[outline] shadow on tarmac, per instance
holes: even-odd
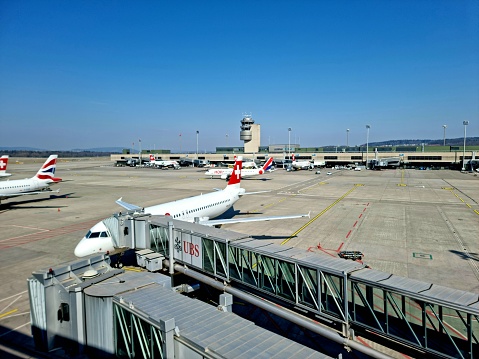
[[[460,251],[454,250],[452,250],[448,251],[456,255],[462,259],[465,260],[471,259],[479,262],[479,254],[477,253],[468,253]]]

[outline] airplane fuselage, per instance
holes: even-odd
[[[42,191],[49,187],[49,186],[53,181],[40,180],[36,178],[31,178],[27,179],[17,180],[12,180],[0,182],[0,197],[5,198],[13,196],[18,193],[27,193],[37,191]]]
[[[227,188],[223,190],[200,195],[144,208],[144,212],[153,215],[168,215],[175,219],[192,222],[197,218],[201,221],[207,221],[208,219],[217,217],[227,211],[240,197],[244,193],[244,189],[239,188]],[[96,224],[78,244],[75,249],[75,256],[80,257],[93,254],[109,252],[111,255],[120,249],[115,247],[111,235],[108,229],[102,221]]]
[[[225,179],[232,175],[233,169],[231,168],[225,168],[221,169],[212,169],[208,170],[205,174],[206,176],[215,177],[220,177],[223,179]],[[257,169],[242,169],[241,172],[241,176],[242,178],[250,176],[258,175],[263,174],[264,171],[260,168],[255,168]]]
[[[193,222],[197,218],[204,220],[217,217],[228,210],[239,198],[239,192],[235,191],[221,190],[223,191],[214,192],[161,204],[145,208],[145,213],[149,213],[153,215],[168,215],[175,219]]]

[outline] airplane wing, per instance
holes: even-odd
[[[287,219],[302,218],[306,217],[310,218],[310,213],[306,214],[277,216],[259,217],[237,218],[227,219],[207,220],[203,221],[199,221],[199,224],[201,224],[209,226],[213,226],[225,224],[241,223],[250,222],[265,221],[278,220]]]
[[[246,192],[239,195],[249,195],[263,193],[268,193],[272,191],[270,190],[266,190],[264,191],[260,191],[250,192]]]
[[[130,211],[131,210],[140,210],[143,208],[123,201],[122,202],[122,197],[116,201],[117,204]]]

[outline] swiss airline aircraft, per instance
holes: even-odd
[[[210,218],[215,218],[227,211],[242,196],[246,194],[245,189],[240,187],[242,157],[238,157],[235,163],[232,175],[225,189],[210,193],[152,206],[144,208],[144,212],[153,215],[163,215],[170,216],[174,219],[192,222],[197,218],[199,224],[211,226],[233,223],[261,221],[308,217],[310,214],[261,217],[253,217],[237,219],[224,219],[210,220]],[[115,248],[109,231],[103,221],[93,226],[78,244],[73,253],[78,257],[82,257],[97,253],[104,253],[108,252],[111,254],[123,250],[120,248]],[[120,199],[115,202],[128,210],[141,211],[141,207],[124,202]]]
[[[270,157],[262,167],[258,168],[249,169],[243,168],[241,170],[241,178],[258,175],[262,175],[270,168],[273,161],[273,157]],[[210,176],[211,178],[215,177],[219,177],[222,179],[229,179],[233,172],[233,168],[219,168],[217,169],[213,168],[204,173],[206,176]]]
[[[0,159],[0,178],[5,177],[11,176],[11,174],[6,172],[9,156],[7,155],[3,155]]]
[[[52,192],[49,186],[62,181],[62,179],[54,177],[56,167],[57,155],[51,155],[45,162],[34,177],[20,180],[9,180],[0,182],[0,200],[8,198],[26,195],[42,194],[49,191]]]
[[[150,164],[157,167],[175,167],[179,166],[179,163],[177,161],[165,160],[156,160],[153,154],[150,154]]]
[[[297,170],[302,169],[309,169],[311,166],[312,165],[310,161],[297,161],[295,158],[294,152],[292,155],[292,161],[291,165],[293,169]]]

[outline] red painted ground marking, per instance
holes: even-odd
[[[334,255],[333,255],[330,253],[326,251],[321,248],[320,249],[320,250],[329,255],[333,257],[337,257]]]
[[[321,247],[320,243],[318,243],[317,248],[320,249],[321,249]]]
[[[346,238],[348,238],[350,236],[351,232],[351,230],[349,230],[348,235],[347,233]]]
[[[307,252],[314,252],[310,249],[314,247],[309,247],[307,250]]]
[[[366,208],[364,208],[363,211],[364,213],[366,210]]]
[[[363,214],[361,213],[359,216],[359,218],[361,218]]]
[[[0,244],[0,249],[5,249],[18,246],[37,241],[50,238],[56,237],[75,232],[88,229],[101,220],[102,219],[97,219],[93,220],[79,223],[50,230],[43,230],[39,232],[21,236],[9,238],[4,240]]]
[[[344,244],[344,243],[343,241],[336,251],[337,252],[339,252]]]
[[[370,203],[368,201],[367,205],[368,207]]]
[[[353,225],[354,228],[357,224],[359,222],[357,221],[356,221]]]

